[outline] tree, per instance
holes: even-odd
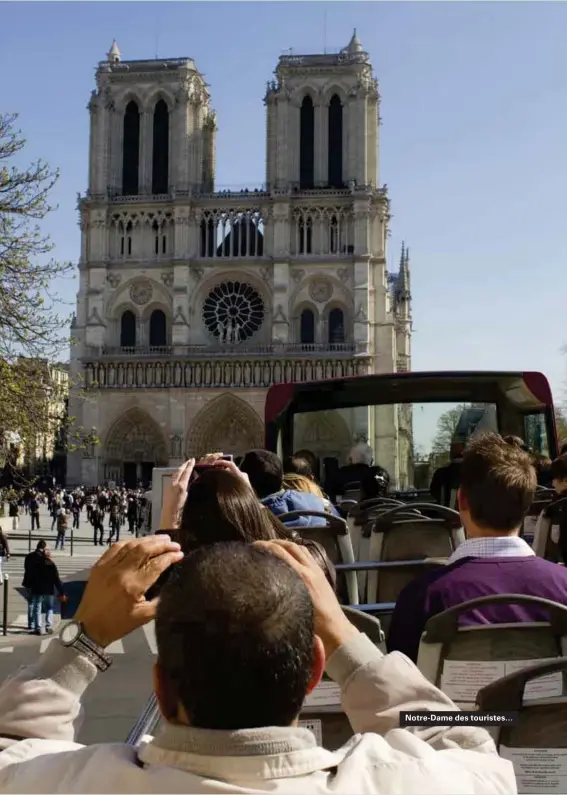
[[[438,417],[436,434],[433,440],[432,447],[432,451],[435,455],[448,454],[451,446],[452,441],[460,419],[464,411],[471,408],[471,404],[461,404],[445,412]]]
[[[555,409],[555,414],[557,434],[560,446],[567,441],[567,418],[563,409],[556,406]]]
[[[0,114],[0,454],[9,465],[13,458],[9,453],[9,436],[16,434],[24,446],[51,430],[53,420],[45,406],[51,386],[44,372],[47,362],[52,361],[68,344],[69,319],[58,314],[60,303],[55,292],[58,280],[73,271],[73,263],[59,263],[49,257],[54,245],[49,238],[41,233],[40,223],[53,209],[49,202],[49,195],[60,174],[40,159],[25,168],[19,165],[26,142],[16,127],[17,114]]]

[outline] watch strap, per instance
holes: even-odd
[[[113,661],[111,656],[107,654],[104,648],[94,642],[84,631],[81,625],[81,632],[70,646],[86,656],[102,673],[109,668]]]

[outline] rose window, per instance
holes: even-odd
[[[256,290],[246,283],[229,281],[217,285],[209,294],[204,303],[202,312],[204,322],[209,332],[221,343],[238,343],[246,340],[253,336],[261,327],[264,317],[264,305],[261,297]]]

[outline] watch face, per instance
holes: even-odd
[[[70,645],[78,638],[81,633],[81,627],[78,622],[70,621],[61,629],[60,636],[61,642],[65,645]]]

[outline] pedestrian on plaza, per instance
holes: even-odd
[[[58,512],[56,519],[57,525],[57,534],[55,546],[56,551],[59,547],[63,552],[66,533],[68,528],[69,518],[69,512],[65,507],[61,507]]]
[[[20,511],[18,501],[15,495],[11,500],[9,504],[9,517],[12,518],[12,530],[15,532],[19,529],[19,515]]]
[[[72,529],[79,529],[80,522],[81,506],[79,502],[75,500],[72,507],[73,522]]]
[[[104,527],[103,523],[104,519],[104,512],[96,503],[91,507],[90,514],[90,521],[94,529],[93,539],[94,545],[103,545]]]
[[[109,521],[109,531],[108,544],[111,544],[114,539],[117,543],[119,540],[121,521],[120,512],[120,506],[117,501],[113,501],[110,508]]]
[[[37,495],[33,494],[31,498],[29,505],[30,512],[31,516],[31,527],[32,533],[34,529],[40,530],[39,514],[40,508],[38,499]]]
[[[37,542],[36,550],[26,556],[24,564],[24,577],[21,585],[26,589],[28,597],[28,630],[36,635],[42,635],[42,612],[46,612],[46,633],[52,635],[55,598],[56,593],[62,600],[64,596],[64,591],[56,565],[51,558],[51,553],[45,539]]]
[[[2,585],[4,581],[3,568],[2,568],[4,560],[8,560],[10,557],[10,552],[8,539],[0,527],[0,585]]]

